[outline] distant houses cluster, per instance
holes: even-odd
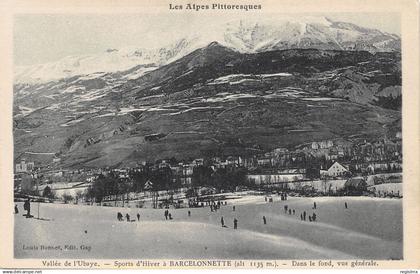
[[[22,158],[20,162],[15,165],[15,173],[23,173],[32,172],[30,171],[34,170],[35,165],[34,162],[26,162],[26,159]]]
[[[401,172],[402,168],[401,140],[397,138],[393,141],[385,139],[372,142],[363,141],[353,142],[342,140],[323,140],[300,145],[294,148],[277,148],[267,152],[249,156],[223,156],[200,158],[180,161],[173,158],[158,160],[153,163],[139,162],[133,167],[107,168],[91,168],[67,169],[57,168],[59,162],[55,156],[51,161],[51,165],[41,165],[37,166],[35,162],[22,158],[15,166],[15,191],[20,191],[33,187],[35,181],[40,192],[48,185],[57,190],[64,192],[67,187],[71,193],[85,189],[100,175],[106,175],[113,171],[120,179],[129,181],[131,172],[143,172],[147,170],[167,170],[175,181],[183,187],[190,187],[196,167],[208,167],[213,171],[220,169],[230,169],[241,168],[246,170],[246,179],[254,185],[271,185],[298,182],[317,179],[346,179],[357,176],[386,172]]]

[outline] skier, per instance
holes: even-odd
[[[233,207],[233,211],[235,211],[236,207],[234,205]]]
[[[345,202],[345,209],[349,208],[348,207],[347,202]]]
[[[234,222],[234,229],[237,229],[237,225],[238,221],[235,217]]]
[[[304,211],[303,214],[303,220],[306,221],[306,211]]]
[[[191,215],[191,211],[188,211],[188,217],[192,216]]]
[[[19,212],[17,205],[15,205],[14,210],[15,214],[18,214]]]
[[[130,216],[127,212],[126,217],[127,222],[130,222]]]
[[[137,220],[140,221],[140,215],[141,214],[137,213]]]
[[[222,227],[225,227],[223,215],[221,218],[221,223]]]
[[[263,222],[265,226],[266,224],[266,218],[267,217],[263,216]]]
[[[312,218],[312,219],[315,223],[316,219],[316,215],[317,214],[313,213]]]
[[[316,209],[316,202],[314,202],[313,209]]]

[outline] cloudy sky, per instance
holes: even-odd
[[[66,15],[24,14],[15,16],[14,25],[14,59],[15,65],[27,65],[51,62],[70,55],[76,55],[98,53],[110,48],[139,47],[157,47],[170,43],[176,39],[212,26],[214,22],[214,15],[195,13],[183,14],[173,13],[163,15],[145,14],[111,14],[97,15],[93,14],[85,15]],[[340,13],[338,14],[303,14],[307,16],[325,16],[334,20],[354,23],[362,27],[375,28],[385,32],[400,35],[400,19],[398,14],[370,13]],[[242,13],[238,16],[228,15],[224,17],[218,17],[217,22],[221,23],[261,15],[253,13]],[[272,14],[273,17],[285,16],[280,14]]]

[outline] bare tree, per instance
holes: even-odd
[[[71,194],[65,193],[62,195],[62,198],[65,204],[66,204],[73,200],[73,196],[69,195]]]
[[[81,200],[82,200],[84,196],[83,192],[79,190],[80,191],[77,191],[75,196],[77,197],[75,199],[77,200],[75,201],[77,205],[80,199]]]

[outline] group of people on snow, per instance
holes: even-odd
[[[123,214],[120,212],[118,212],[117,215],[117,220],[119,221],[123,221],[124,219]],[[135,221],[130,219],[130,215],[127,213],[126,212],[125,218],[127,222],[132,222]],[[137,216],[137,221],[140,221],[140,213],[137,213],[136,218]]]

